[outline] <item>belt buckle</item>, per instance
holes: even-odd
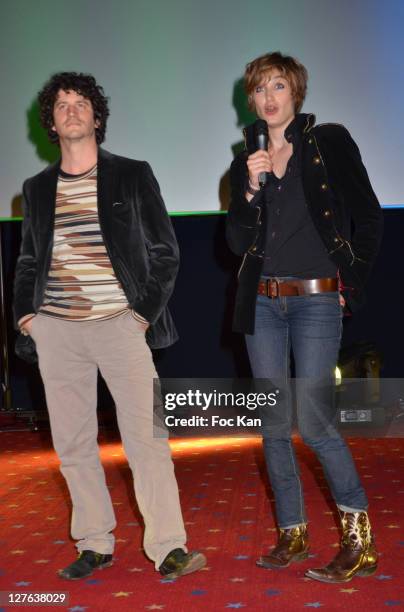
[[[279,296],[279,281],[276,279],[267,279],[267,297],[272,298],[270,299],[278,298]],[[271,289],[271,294],[270,291],[270,287]]]

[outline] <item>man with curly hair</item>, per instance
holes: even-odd
[[[144,550],[163,576],[172,578],[198,570],[206,564],[204,554],[188,551],[177,486],[166,433],[153,437],[153,379],[157,377],[150,349],[170,346],[178,337],[166,304],[173,290],[179,259],[176,239],[153,172],[147,163],[116,156],[98,147],[104,140],[109,109],[103,90],[91,75],[71,72],[55,74],[39,94],[41,121],[51,141],[60,144],[61,159],[24,183],[24,214],[22,244],[16,270],[14,298],[15,316],[22,334],[31,336],[35,342],[41,375],[44,383],[53,441],[73,501],[71,536],[77,540],[78,558],[59,573],[62,578],[72,580],[88,577],[96,568],[105,568],[112,564],[115,518],[97,446],[96,386],[98,369],[106,381],[115,403],[124,450],[133,473],[136,498],[145,523]]]

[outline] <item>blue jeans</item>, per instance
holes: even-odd
[[[246,335],[246,343],[254,378],[270,379],[275,386],[280,389],[279,400],[276,407],[267,409],[263,415],[263,425],[262,429],[265,459],[275,499],[278,527],[287,528],[307,522],[299,470],[291,438],[292,428],[292,394],[290,376],[290,353],[292,348],[295,365],[295,387],[298,428],[305,443],[311,447],[321,463],[332,494],[341,511],[363,511],[367,509],[368,502],[348,447],[334,426],[333,378],[339,351],[342,329],[342,310],[339,304],[339,292],[331,292],[304,296],[281,297],[273,299],[261,295],[257,296],[255,335]]]

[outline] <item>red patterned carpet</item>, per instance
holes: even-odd
[[[229,609],[288,611],[315,608],[351,611],[404,609],[404,522],[403,518],[404,486],[404,439],[353,439],[350,444],[366,486],[371,505],[371,515],[381,556],[378,573],[372,577],[358,578],[346,585],[326,585],[303,578],[308,567],[328,562],[335,552],[339,535],[334,511],[319,467],[312,454],[298,441],[297,445],[310,521],[312,555],[307,561],[282,571],[263,570],[255,567],[255,559],[277,538],[267,489],[260,441],[256,439],[213,439],[172,443],[190,547],[203,550],[208,558],[208,568],[174,582],[162,579],[142,553],[141,546],[142,529],[132,490],[130,473],[118,442],[102,441],[102,455],[118,521],[116,532],[117,542],[113,567],[96,573],[84,581],[66,582],[57,578],[56,571],[74,559],[75,550],[68,534],[69,504],[64,481],[58,470],[58,462],[50,447],[49,438],[43,433],[14,432],[0,434],[1,505],[0,512],[0,590],[24,592],[39,591],[69,591],[69,603],[61,608],[73,612],[161,610],[165,611],[215,611]],[[58,609],[40,606],[33,609]]]

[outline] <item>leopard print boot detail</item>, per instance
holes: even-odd
[[[378,556],[375,546],[370,524],[367,512],[358,512],[354,513],[345,512],[341,513],[342,536],[340,549],[336,556],[326,567],[319,569],[311,569],[307,571],[305,575],[310,578],[324,582],[335,583],[348,582],[355,576],[370,576],[376,572]]]

